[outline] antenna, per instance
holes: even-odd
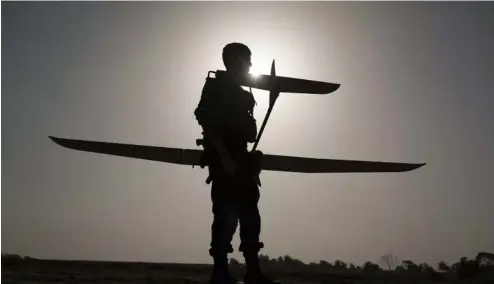
[[[276,101],[279,96],[280,93],[276,85],[277,84],[277,80],[273,80],[276,75],[275,64],[275,60],[273,59],[271,67],[271,72],[270,74],[272,78],[271,77],[270,83],[275,84],[274,86],[270,86],[271,92],[270,90],[269,102],[269,106],[268,110],[261,127],[257,138],[253,147],[251,151],[255,151],[259,143],[259,142],[264,130],[273,108]]]

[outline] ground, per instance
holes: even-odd
[[[148,263],[114,262],[79,261],[68,261],[23,259],[25,260],[2,260],[2,283],[6,284],[61,283],[100,283],[104,284],[117,283],[121,284],[130,283],[197,284],[207,283],[212,266],[205,264],[170,264]],[[311,274],[292,271],[286,272],[266,271],[271,275],[287,284],[344,283],[418,283],[467,283],[469,282],[449,281],[444,279],[437,281],[413,278],[404,278],[373,276],[332,274],[326,273]],[[242,267],[232,267],[232,273],[237,276],[241,276],[243,272]]]

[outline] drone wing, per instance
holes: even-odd
[[[171,148],[165,147],[149,146],[126,144],[106,142],[90,141],[59,138],[50,136],[50,139],[56,143],[66,148],[82,151],[104,154],[125,157],[162,162],[185,165],[198,165],[200,157],[203,151],[203,150]]]
[[[410,171],[418,168],[426,164],[418,164],[396,163],[343,160],[324,159],[293,157],[289,156],[271,155],[268,154],[263,156],[262,165],[263,170],[304,173],[323,173],[378,172],[399,172]],[[202,150],[161,147],[114,143],[78,140],[53,137],[49,136],[54,142],[64,147],[76,150],[117,156],[126,157],[184,165],[198,165]]]
[[[263,155],[262,165],[263,169],[264,170],[305,173],[360,173],[383,172],[404,172],[413,170],[419,168],[425,164],[396,163],[386,162],[365,161],[351,160],[325,159],[309,158],[275,155]]]
[[[259,74],[256,76],[246,75],[246,76],[239,78],[241,86],[249,87],[269,91],[274,91],[282,93],[316,94],[329,94],[334,92],[340,88],[340,84],[336,83],[325,82],[305,79],[263,74]],[[226,72],[222,70],[215,71],[217,77],[226,76]]]

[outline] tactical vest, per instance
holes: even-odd
[[[253,109],[256,103],[251,92],[245,91],[241,87],[230,82],[225,78],[210,78],[209,73],[203,88],[200,101],[194,113],[199,124],[203,127],[203,131],[208,131],[207,125],[211,125],[220,132],[213,135],[220,135],[228,148],[230,142],[234,146],[247,146],[247,142],[253,143],[257,135],[257,127],[256,122],[253,116]]]
[[[210,77],[210,71],[203,88],[200,101],[194,112],[196,118],[203,131],[203,138],[196,140],[197,145],[204,146],[204,152],[201,158],[200,166],[203,168],[207,165],[211,173],[206,182],[209,184],[214,178],[216,172],[221,173],[221,165],[215,150],[208,145],[207,138],[213,135],[217,136],[224,142],[225,146],[235,160],[235,156],[249,156],[247,150],[247,142],[254,143],[257,135],[257,127],[255,118],[253,116],[253,109],[256,103],[251,92],[246,91],[239,86],[232,83],[225,78],[221,77],[214,78]],[[216,133],[211,133],[213,128]]]

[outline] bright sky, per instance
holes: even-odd
[[[376,261],[386,252],[419,262],[456,261],[462,256],[473,257],[479,251],[494,251],[494,224],[492,220],[494,141],[494,100],[492,89],[494,74],[494,3],[397,3],[330,2],[306,3],[171,3],[160,2],[134,3],[56,2],[47,4],[2,2],[2,251],[43,258],[185,262],[212,262],[208,254],[212,218],[209,188],[204,182],[207,174],[200,169],[68,150],[49,141],[48,136],[174,147],[194,148],[201,131],[193,115],[208,70],[222,69],[221,48],[231,41],[242,41],[252,49],[254,70],[266,74],[274,57],[279,75],[342,83],[342,87],[330,96],[288,95],[280,97],[259,146],[266,153],[312,157],[426,163],[425,167],[409,173],[311,175],[264,172],[260,208],[263,219],[262,239],[267,247],[261,252],[274,257],[287,254],[307,262],[338,259],[359,264],[367,260]],[[268,97],[262,91],[254,91],[259,105],[255,113],[259,126],[267,108]],[[238,234],[233,243],[238,248]]]

